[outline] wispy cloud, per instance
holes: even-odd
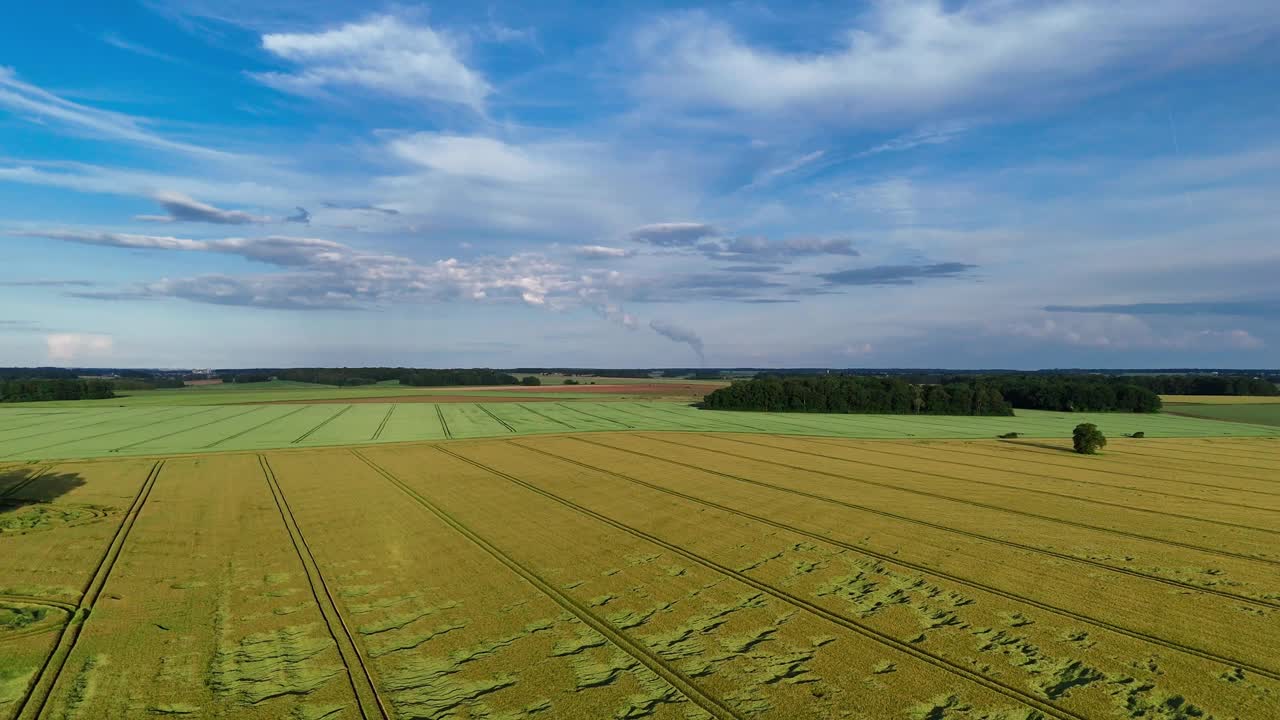
[[[99,37],[104,43],[118,49],[138,55],[166,62],[174,63],[181,62],[178,58],[150,47],[128,40],[114,32],[105,32]]]
[[[629,239],[635,242],[645,243],[658,247],[686,247],[696,245],[700,240],[718,235],[719,231],[713,226],[708,224],[692,222],[666,222],[646,225],[632,230],[629,234]]]
[[[147,129],[141,120],[125,114],[97,109],[66,100],[36,86],[19,80],[15,69],[0,66],[0,107],[6,107],[20,115],[25,115],[56,123],[103,138],[124,141],[163,150],[204,157],[226,159],[232,157],[226,153],[192,144],[169,140]]]
[[[635,40],[637,53],[648,66],[637,81],[639,93],[658,102],[758,113],[799,113],[845,123],[889,118],[922,118],[941,112],[981,108],[991,103],[1030,104],[1030,98],[1061,97],[1061,87],[1080,95],[1115,81],[1121,66],[1145,63],[1150,69],[1174,66],[1178,58],[1215,59],[1201,48],[1216,47],[1220,56],[1239,51],[1275,27],[1275,15],[1263,1],[1229,0],[1211,6],[1191,0],[1120,6],[1104,0],[1071,0],[1055,3],[1011,3],[1004,0],[981,0],[960,4],[923,0],[902,2],[873,3],[847,28],[834,48],[820,52],[789,52],[747,42],[726,22],[701,12],[666,16],[638,30]],[[1231,38],[1215,45],[1214,37]]]
[[[1044,307],[1045,311],[1059,313],[1081,313],[1104,314],[1184,316],[1201,315],[1216,315],[1246,317],[1275,318],[1280,317],[1280,300],[1229,300],[1225,301],[1170,302],[1093,305],[1053,305]]]
[[[233,225],[270,223],[272,218],[265,216],[256,216],[240,211],[224,210],[177,192],[163,192],[155,194],[154,198],[168,214],[163,216],[149,215],[138,215],[135,219],[148,222],[196,222]],[[299,222],[305,222],[307,218],[303,217]]]
[[[926,265],[884,265],[819,274],[818,276],[831,285],[848,286],[908,285],[918,280],[960,277],[978,266],[956,262],[946,262]]]
[[[606,259],[618,259],[630,257],[634,255],[634,251],[628,249],[596,245],[585,245],[573,248],[573,254],[580,258],[593,260]]]
[[[771,183],[782,176],[790,174],[823,158],[827,152],[823,150],[817,150],[789,160],[779,165],[768,168],[757,174],[750,184],[743,188],[748,190],[761,188]]]
[[[492,88],[480,73],[468,67],[462,59],[458,41],[448,34],[425,25],[412,25],[392,15],[380,15],[315,33],[272,33],[261,36],[264,50],[298,67],[295,72],[257,72],[252,76],[265,84],[283,91],[305,95],[321,94],[346,88],[358,88],[378,94],[410,100],[459,104],[481,111]]]

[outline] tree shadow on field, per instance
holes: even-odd
[[[1020,440],[1002,440],[998,441],[1005,444],[1035,447],[1057,451],[1069,454],[1077,454],[1073,448],[1050,444],[1046,442],[1039,442]]]
[[[38,470],[32,468],[0,469],[0,537],[6,529],[20,529],[40,521],[39,517],[29,517],[31,513],[22,511],[32,505],[49,505],[67,493],[87,483],[79,473],[52,473],[40,474]]]

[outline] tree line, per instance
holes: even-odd
[[[116,397],[112,383],[106,380],[58,378],[54,379],[16,379],[0,381],[0,402],[26,402],[68,400],[103,399]]]
[[[1123,379],[1128,383],[1149,389],[1156,393],[1166,395],[1208,395],[1231,396],[1280,396],[1280,391],[1275,382],[1263,378],[1244,375],[1156,375],[1154,376],[1131,376]]]
[[[1008,416],[1014,413],[996,386],[980,381],[968,380],[928,386],[911,384],[899,379],[840,375],[798,376],[763,375],[749,380],[738,381],[709,393],[704,399],[703,408],[719,410],[743,410],[785,412]]]
[[[1014,408],[1071,412],[1122,412],[1151,413],[1159,411],[1162,405],[1157,393],[1128,381],[1132,378],[1118,377],[1063,375],[1006,375],[982,378],[997,389]]]
[[[402,385],[435,387],[446,386],[507,385],[521,384],[515,376],[499,371],[487,369],[452,369],[448,370],[415,370],[406,372],[399,378]]]

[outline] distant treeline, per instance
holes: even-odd
[[[507,372],[522,374],[552,374],[624,378],[649,378],[655,371],[647,369],[602,369],[580,368],[512,368]]]
[[[996,387],[981,381],[967,380],[932,386],[914,385],[900,379],[838,375],[780,376],[766,375],[749,380],[739,381],[705,396],[703,406],[708,409],[789,412],[903,414],[1007,416],[1014,413]]]
[[[1151,389],[1134,384],[1132,377],[1116,377],[1065,375],[1057,376],[1035,375],[1006,375],[982,378],[982,381],[996,387],[1002,395],[1014,408],[1073,412],[1098,412],[1113,411],[1146,413],[1160,411],[1161,399]]]
[[[1260,378],[1247,376],[1215,375],[1160,375],[1158,376],[1135,376],[1123,378],[1126,382],[1149,389],[1158,394],[1171,395],[1267,396],[1280,396],[1280,391],[1275,382]]]
[[[499,371],[487,369],[454,369],[450,370],[414,370],[406,372],[399,378],[402,385],[437,387],[446,386],[509,385],[520,384],[519,380],[512,375]]]
[[[115,397],[111,382],[102,380],[63,379],[17,379],[0,381],[0,402],[25,402],[67,400],[102,399]]]

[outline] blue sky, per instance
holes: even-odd
[[[363,3],[182,0],[32,5],[0,31],[0,365],[62,364],[167,367],[401,364],[407,365],[1091,367],[1280,367],[1280,16],[1266,0],[1115,3],[1098,0],[914,0],[856,3],[659,3],[585,7],[572,3]]]

